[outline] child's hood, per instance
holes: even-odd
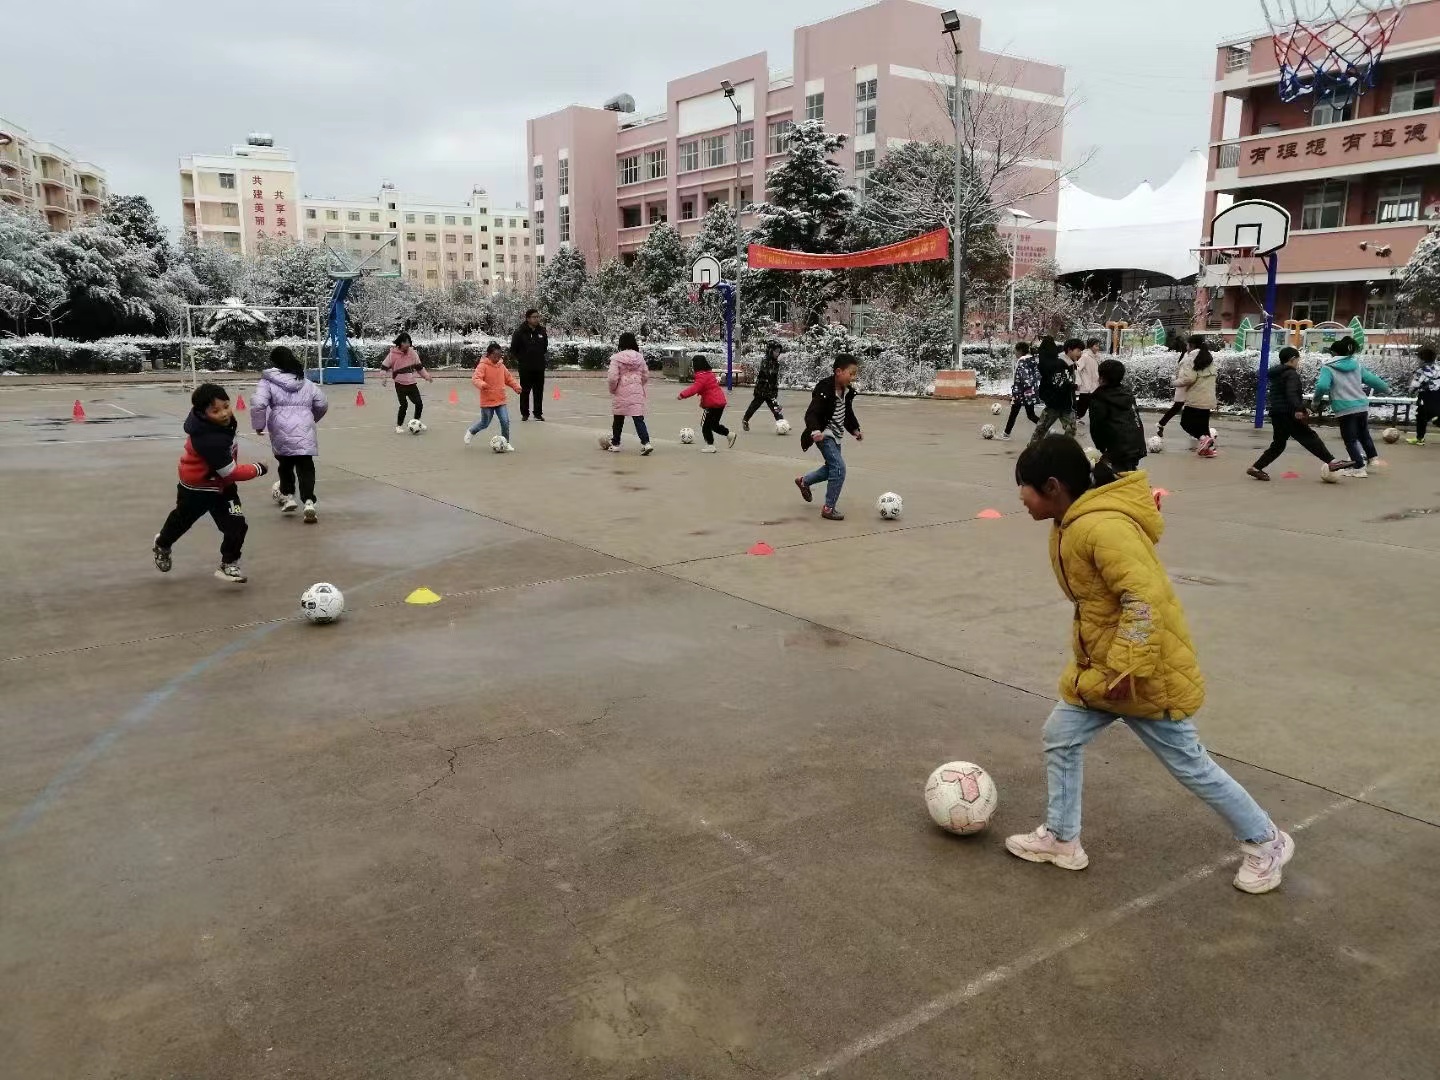
[[[1345,372],[1352,372],[1358,369],[1360,365],[1358,360],[1353,356],[1344,356],[1325,361],[1324,366],[1329,367],[1336,371]]]
[[[647,365],[641,352],[631,350],[623,350],[614,354],[614,359],[623,368],[638,369],[643,368]]]
[[[228,423],[220,424],[209,418],[202,410],[192,409],[184,421],[183,428],[187,435],[228,433],[232,434],[238,430],[238,423],[233,412]]]
[[[1134,405],[1135,401],[1133,394],[1121,384],[1102,384],[1091,395],[1092,400],[1099,399],[1120,407],[1129,407]]]
[[[1085,515],[1105,512],[1123,514],[1135,522],[1149,538],[1152,543],[1159,542],[1164,530],[1164,521],[1155,505],[1147,474],[1143,470],[1126,474],[1114,482],[1092,489],[1084,494],[1071,505],[1060,525],[1068,528]]]
[[[263,370],[262,379],[268,381],[285,390],[292,393],[299,391],[307,380],[302,377],[273,368]]]

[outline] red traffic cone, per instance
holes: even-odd
[[[976,516],[978,519],[991,520],[1001,519],[1004,515],[998,510],[992,508],[988,508],[979,512]]]
[[[1152,494],[1156,510],[1159,511],[1162,509],[1162,502],[1164,498],[1170,494],[1168,490],[1161,487],[1152,488]]]
[[[758,541],[747,550],[747,554],[758,556],[767,556],[775,554],[772,546],[762,541]]]
[[[1281,479],[1301,479],[1301,474],[1294,471],[1288,471],[1281,474]]]
[[[457,389],[452,388],[449,395],[448,401],[450,405],[459,405],[459,397]]]
[[[356,406],[365,406],[366,403],[363,391],[357,391],[355,403]]]
[[[72,410],[72,421],[79,422],[84,422],[86,419],[86,415],[80,400],[75,399]]]
[[[242,393],[241,395],[237,395],[236,411],[245,411],[247,407]]]
[[[560,400],[562,395],[560,390],[558,386],[553,389],[552,400]]]

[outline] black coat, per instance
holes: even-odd
[[[760,361],[754,386],[754,397],[764,400],[772,400],[777,396],[780,376],[780,363],[778,357],[774,358],[767,356]]]
[[[527,323],[522,323],[514,332],[511,339],[510,354],[519,369],[528,374],[544,370],[548,348],[548,333],[543,325],[533,328]]]
[[[1095,446],[1118,472],[1133,471],[1147,452],[1143,425],[1133,394],[1121,385],[1102,385],[1090,395],[1088,413],[1091,437]]]
[[[1295,413],[1304,411],[1307,407],[1303,392],[1301,377],[1298,370],[1282,364],[1273,366],[1269,369],[1267,392],[1267,410],[1271,413],[1293,418]]]
[[[805,428],[801,435],[802,452],[808,450],[813,444],[812,432],[827,430],[834,413],[837,395],[834,375],[819,380],[812,392],[812,398],[805,415]],[[860,427],[853,408],[854,386],[846,388],[844,428],[853,435],[859,432]]]
[[[1041,380],[1038,395],[1045,407],[1061,411],[1074,411],[1075,381],[1074,368],[1063,353],[1050,354],[1043,352],[1038,356]]]

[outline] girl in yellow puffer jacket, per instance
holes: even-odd
[[[1054,434],[1027,448],[1016,462],[1020,499],[1034,520],[1055,522],[1050,541],[1051,562],[1060,586],[1074,606],[1072,657],[1060,682],[1061,697],[1043,729],[1049,792],[1047,820],[1032,833],[1008,837],[1006,848],[1020,858],[1081,871],[1089,862],[1079,840],[1084,745],[1117,720],[1127,725],[1178,780],[1224,818],[1241,844],[1243,860],[1233,884],[1245,892],[1262,893],[1275,889],[1294,850],[1293,838],[1278,829],[1251,796],[1208,755],[1190,718],[1204,702],[1204,685],[1182,609],[1154,547],[1164,529],[1144,471],[1117,476],[1102,463],[1093,473],[1083,449],[1073,438]]]

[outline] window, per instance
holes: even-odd
[[[437,243],[437,234],[433,233],[425,233],[424,238],[426,243]]]
[[[445,243],[448,244],[453,245],[457,243],[457,234],[451,233],[447,233],[445,236]]]
[[[334,210],[326,210],[326,220],[333,221],[338,221],[339,218],[338,211]]]
[[[474,260],[474,252],[464,252],[464,261],[467,263],[472,263]]]
[[[436,215],[432,214],[426,214],[424,217],[424,224],[428,225],[432,225],[436,224]]]
[[[1343,122],[1354,119],[1355,113],[1354,100],[1342,106],[1337,106],[1330,102],[1317,103],[1311,112],[1311,126],[1319,126]]]
[[[875,166],[876,150],[870,150],[856,151],[855,158],[856,187],[862,196],[866,193],[869,177]]]
[[[824,92],[814,94],[807,95],[805,99],[806,121],[824,121]]]
[[[415,261],[417,258],[417,252],[413,251],[406,251],[406,261]]]
[[[715,136],[708,136],[702,139],[702,151],[705,167],[710,168],[725,165],[727,161],[726,140],[722,134]]]
[[[505,241],[505,236],[497,235],[495,239],[495,243],[497,247],[504,245]]]
[[[306,230],[307,239],[314,240],[318,238],[318,230],[313,228]]]
[[[544,230],[542,226],[537,226],[535,230],[535,242],[537,246],[543,245],[545,243],[544,236]]]
[[[457,262],[456,252],[446,252],[446,262]]]
[[[1416,71],[1397,76],[1392,92],[1389,111],[1393,113],[1433,108],[1436,103],[1436,80],[1434,72],[1424,71]]]
[[[1293,285],[1291,319],[1308,320],[1315,324],[1332,320],[1334,294],[1334,284],[1321,284],[1319,285]]]
[[[642,212],[641,207],[637,206],[621,207],[621,228],[628,229],[642,226]]]
[[[509,257],[510,264],[516,264],[518,261],[518,257],[516,253],[511,253]]]
[[[239,206],[235,203],[224,203],[222,206],[222,216],[226,218],[238,219],[239,213]]]
[[[456,225],[456,217],[453,215],[445,215],[444,220],[444,224],[447,226],[452,226]]]
[[[375,212],[369,212],[369,221],[373,223],[378,223],[380,219],[379,211]]]
[[[347,211],[347,220],[351,222],[357,222],[361,220],[361,214],[357,211]]]
[[[466,215],[463,219],[462,224],[466,227],[472,226],[472,217]]]
[[[1396,304],[1394,282],[1384,282],[1374,288],[1367,300],[1364,318],[1364,327],[1393,327],[1396,321]]]
[[[474,280],[474,273],[470,270],[466,270],[464,273],[464,278],[467,280]]]
[[[705,201],[707,213],[711,210],[718,206],[726,204],[728,198],[723,194],[706,194]]]
[[[405,237],[406,241],[413,244],[416,240],[416,233],[412,232],[406,232]]]
[[[418,279],[418,270],[414,269],[409,269],[408,274],[409,278],[413,280]]]
[[[426,276],[427,280],[438,280],[439,274],[437,269],[428,269],[426,272]]]
[[[521,228],[528,229],[529,227],[529,223],[528,219],[522,219],[521,224]]]
[[[754,160],[754,128],[745,128],[739,132],[739,144],[740,148],[739,159],[742,162]]]
[[[625,185],[637,183],[640,179],[640,155],[631,155],[620,159],[618,173],[618,184]]]
[[[392,202],[389,202],[386,204],[389,211],[395,211],[397,208],[396,203]]]
[[[529,266],[531,262],[531,256],[527,254],[523,258],[524,263]]]
[[[1380,188],[1376,214],[1377,223],[1414,220],[1419,217],[1423,185],[1419,178],[1397,178],[1383,183]]]
[[[439,262],[439,253],[434,251],[429,251],[425,253],[425,260]]]
[[[651,180],[665,178],[667,174],[667,150],[662,147],[658,149],[646,151],[644,156],[645,162],[645,178]]]
[[[560,231],[559,238],[561,243],[565,243],[570,241],[570,212],[569,207],[561,207],[559,210],[559,225]]]
[[[467,234],[464,235],[462,240],[463,244],[468,246],[474,244],[474,239],[472,235]]]
[[[1322,184],[1310,186],[1305,191],[1300,226],[1302,230],[1337,228],[1344,224],[1346,202],[1348,191],[1348,181],[1329,181]]]
[[[681,201],[681,212],[680,216],[682,221],[694,220],[696,216],[695,209],[695,203],[693,199],[687,199]]]
[[[405,222],[408,224],[414,224],[416,221],[416,215],[412,213],[407,213],[405,216]]]
[[[234,190],[236,187],[236,175],[233,173],[219,173],[219,185],[222,190]]]
[[[306,208],[305,215],[307,220],[317,220],[317,211],[313,208]]]
[[[665,204],[651,204],[648,208],[648,223],[653,225],[667,221],[667,210]]]
[[[530,238],[527,236],[525,236],[522,241],[524,246],[530,246]]]
[[[678,145],[678,166],[681,173],[693,172],[699,169],[700,154],[698,142],[692,140]]]
[[[870,134],[876,132],[876,108],[878,80],[873,79],[856,84],[856,118],[855,131],[857,135]]]
[[[513,230],[517,228],[517,220],[512,217],[509,221],[509,228]]]
[[[558,195],[568,195],[570,189],[569,162],[568,158],[560,158],[558,162],[557,173]]]
[[[787,153],[789,148],[789,135],[794,127],[793,121],[788,120],[768,124],[768,144],[767,149],[769,156],[775,156]]]

